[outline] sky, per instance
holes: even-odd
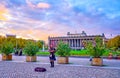
[[[84,31],[88,34],[86,35],[101,35],[103,32],[107,38],[113,37],[119,35],[120,35],[120,0],[0,0],[0,35],[10,34],[17,35],[17,37],[28,38],[38,40],[43,40],[47,41],[49,35],[50,36],[54,37],[59,36],[66,36],[67,32],[76,33],[80,33],[83,31]]]

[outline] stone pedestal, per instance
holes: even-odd
[[[7,54],[2,54],[2,60],[4,61],[8,60],[12,60],[12,54],[6,55]]]
[[[26,62],[36,62],[37,57],[35,56],[26,56]]]
[[[92,58],[91,65],[96,66],[102,66],[103,64],[103,59],[101,58]]]
[[[69,62],[69,58],[67,57],[58,57],[58,61],[57,59],[58,64],[68,64]]]

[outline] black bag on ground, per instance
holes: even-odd
[[[35,70],[35,72],[45,72],[46,70],[46,69],[41,67],[37,67],[33,70]]]

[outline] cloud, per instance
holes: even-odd
[[[46,9],[50,8],[50,5],[47,3],[38,3],[37,6],[37,8]]]
[[[0,21],[1,26],[0,27],[1,29],[0,30],[1,34],[16,34],[18,36],[22,36],[24,38],[40,39],[42,39],[47,41],[48,36],[57,36],[61,35],[61,37],[63,33],[66,34],[66,30],[68,29],[71,30],[71,28],[66,25],[59,22],[53,21],[52,20],[48,21],[41,20],[37,20],[30,18],[26,17],[25,15],[25,18],[23,13],[22,16],[20,12],[20,15],[18,10],[16,13],[15,11],[15,13],[10,16],[12,16],[10,20],[4,21]],[[63,31],[64,32],[59,32],[59,31]],[[12,9],[11,12],[13,12]],[[57,26],[57,30],[56,28]]]
[[[111,5],[113,4],[112,2],[107,4],[103,1],[97,0],[98,1],[80,0],[82,1],[74,0],[55,0],[57,1],[51,0],[7,0],[3,0],[5,4],[5,5],[0,2],[0,34],[7,34],[5,33],[15,34],[22,37],[27,38],[25,37],[36,39],[40,39],[47,40],[48,36],[62,36],[66,35],[67,32],[75,33],[75,31],[79,32],[79,33],[84,30],[88,34],[101,34],[104,32],[108,34],[111,33],[119,33],[120,27],[119,28],[120,22],[119,24],[120,18],[120,12],[118,6],[119,5],[110,6],[111,3]]]
[[[0,20],[6,21],[7,19],[8,18],[4,15],[8,15],[8,10],[1,2],[0,5]]]
[[[31,0],[26,0],[26,2],[28,5],[29,6],[32,8],[35,8],[46,9],[50,8],[50,4],[43,2],[39,2],[38,4],[34,4],[31,2],[29,1]]]
[[[35,8],[36,6],[29,1],[31,0],[26,0],[27,5],[31,7],[31,8]]]

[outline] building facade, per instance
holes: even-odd
[[[64,41],[63,42],[68,44],[69,45],[71,49],[84,49],[84,41],[94,41],[95,37],[97,37],[97,36],[102,38],[103,40],[103,44],[105,40],[106,39],[104,35],[105,34],[99,35],[87,35],[83,30],[82,33],[77,33],[73,34],[69,32],[68,31],[67,36],[59,37],[48,37],[48,46],[52,44],[54,47],[58,47],[57,46],[60,41]]]
[[[16,35],[6,34],[7,39],[9,37],[16,38]]]

